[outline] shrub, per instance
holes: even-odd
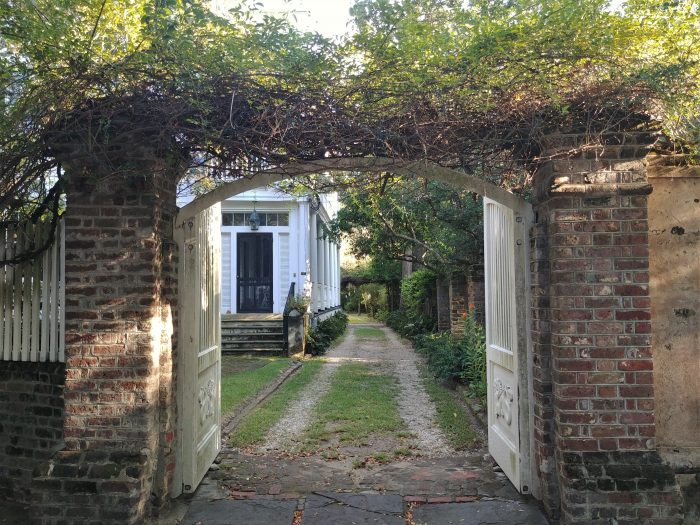
[[[289,311],[297,309],[302,314],[306,312],[309,304],[309,298],[304,296],[296,295],[291,298],[288,303]]]
[[[359,286],[349,285],[341,300],[344,311],[357,311],[359,314],[363,308],[369,316],[376,317],[379,310],[387,310],[387,296],[386,285],[377,283],[367,283]]]
[[[315,328],[309,329],[307,333],[306,346],[306,352],[315,355],[321,355],[325,353],[333,341],[345,332],[348,322],[348,317],[344,312],[340,311],[338,313],[318,323]]]
[[[436,324],[435,319],[427,313],[429,304],[434,290],[435,274],[429,270],[421,269],[404,278],[401,284],[401,307],[387,314],[386,324],[405,337],[414,340],[421,335],[433,331]]]
[[[426,357],[429,369],[438,378],[444,380],[458,380],[468,385],[471,395],[483,399],[486,395],[487,388],[486,377],[486,350],[484,329],[474,318],[473,314],[469,314],[465,320],[465,330],[463,338],[455,339],[450,333],[426,334],[418,336],[414,339],[415,348]]]
[[[487,392],[486,351],[486,340],[484,327],[474,319],[474,314],[471,310],[465,321],[464,337],[459,343],[463,350],[464,356],[464,365],[461,377],[462,381],[466,382],[469,386],[470,391],[474,396],[482,399],[486,397]]]
[[[387,313],[385,323],[406,338],[413,340],[423,334],[435,330],[435,319],[430,315],[426,313],[426,306],[432,294],[435,283],[435,274],[429,270],[422,269],[412,273],[401,281],[401,308]]]

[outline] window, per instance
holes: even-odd
[[[289,212],[257,212],[260,220],[260,226],[289,226]],[[222,226],[248,226],[249,213],[237,212],[222,212]]]

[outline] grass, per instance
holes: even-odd
[[[357,340],[363,341],[370,340],[380,340],[384,341],[387,340],[387,336],[385,332],[379,328],[371,327],[358,327],[354,329],[354,334]]]
[[[319,402],[317,406],[314,421],[305,434],[306,448],[318,447],[322,442],[338,437],[339,441],[345,444],[361,444],[368,435],[397,432],[404,429],[404,423],[398,412],[396,397],[398,390],[395,378],[375,371],[366,365],[357,363],[346,363],[341,365],[333,376],[329,391]]]
[[[268,359],[266,364],[252,368],[236,373],[229,373],[225,375],[222,369],[221,398],[221,410],[224,415],[232,411],[243,403],[245,400],[254,395],[276,379],[282,371],[289,367],[291,360],[286,358],[279,358],[275,359]]]
[[[349,324],[357,324],[372,323],[377,322],[366,314],[360,314],[347,312],[349,320]]]
[[[280,359],[276,357],[269,357],[265,356],[259,357],[255,357],[232,355],[222,355],[221,360],[221,373],[222,377],[247,371],[262,367],[271,361]]]
[[[480,438],[472,426],[470,417],[466,413],[466,408],[456,400],[452,392],[440,384],[429,372],[425,366],[421,365],[420,370],[424,385],[428,394],[436,407],[438,423],[453,447],[457,450],[473,448],[479,444]]]
[[[275,424],[294,400],[298,398],[302,391],[314,378],[323,364],[321,360],[309,360],[304,363],[301,369],[284,382],[279,389],[249,414],[231,434],[229,440],[230,447],[243,447],[262,442],[270,428]]]

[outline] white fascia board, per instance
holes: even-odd
[[[244,192],[230,197],[223,202],[236,202],[243,201],[252,203],[255,200],[259,202],[262,201],[285,202],[296,202],[298,198],[278,190],[273,187],[262,187]]]

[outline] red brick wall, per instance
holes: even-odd
[[[51,457],[62,444],[63,432],[63,388],[65,377],[65,367],[63,363],[45,363],[0,361],[0,490],[3,496],[9,499],[24,503],[31,503],[31,486],[34,469]]]
[[[531,256],[532,324],[533,372],[534,426],[533,430],[534,442],[533,460],[539,480],[542,501],[548,516],[557,519],[560,514],[560,491],[556,457],[552,384],[551,338],[550,333],[549,245],[547,215],[547,205],[543,204],[538,207],[536,220],[530,237]]]
[[[654,439],[654,395],[648,275],[647,192],[644,156],[650,136],[646,134],[612,134],[601,138],[607,145],[583,148],[568,158],[550,161],[540,172],[539,201],[535,245],[540,258],[535,262],[534,301],[536,380],[535,394],[539,400],[536,410],[537,453],[542,466],[552,460],[552,429],[563,523],[609,523],[610,518],[622,523],[678,523],[678,490],[670,468],[661,463]],[[549,489],[548,506],[553,506],[555,495],[549,473],[542,478]],[[554,138],[553,143],[582,146],[570,137]],[[552,394],[548,392],[550,370]]]
[[[88,519],[103,523],[137,523],[154,506],[160,505],[167,490],[173,463],[174,418],[172,329],[175,287],[171,245],[162,241],[172,238],[172,217],[175,210],[175,177],[163,172],[144,176],[113,177],[97,182],[88,178],[73,178],[67,193],[66,234],[66,320],[65,449],[57,453],[34,481],[35,513],[39,524],[69,523]]]
[[[460,273],[452,274],[449,284],[450,331],[454,336],[461,337],[464,333],[464,321],[468,311],[471,310],[477,321],[483,324],[485,320],[485,298],[484,275],[482,267],[474,267],[467,270],[464,274]]]

